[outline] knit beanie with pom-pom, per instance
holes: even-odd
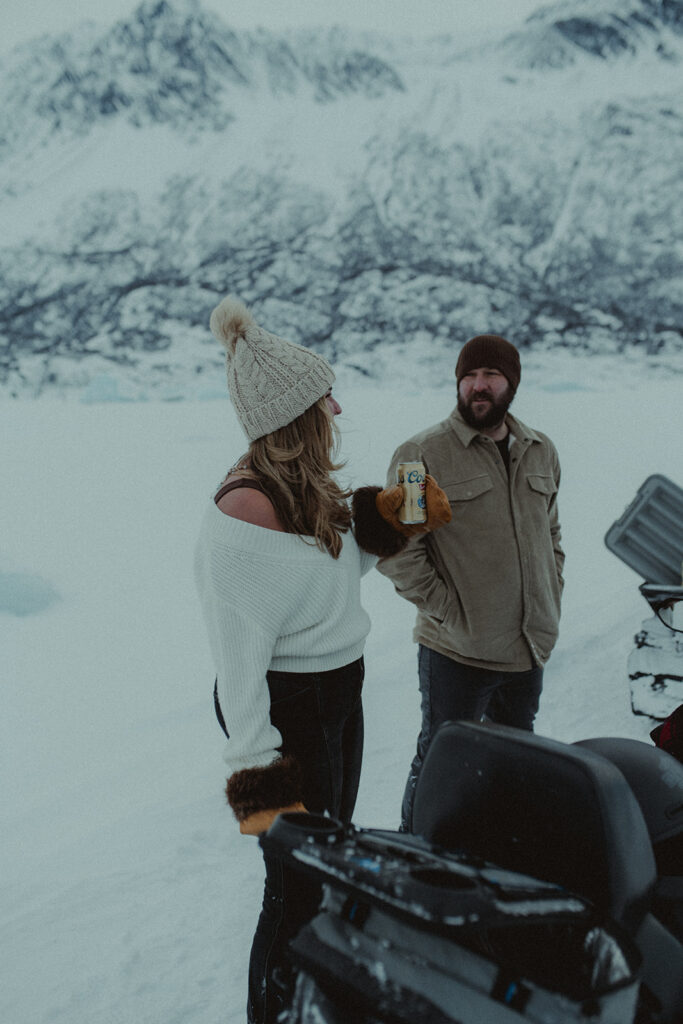
[[[248,439],[252,441],[289,424],[326,394],[335,379],[331,366],[323,357],[308,349],[269,333],[257,324],[243,302],[229,295],[213,311],[210,318],[210,330],[225,348],[228,388],[235,410]]]

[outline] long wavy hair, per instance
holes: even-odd
[[[285,532],[313,538],[319,548],[338,558],[342,547],[342,535],[351,527],[351,511],[347,503],[352,491],[340,487],[331,474],[344,466],[334,461],[339,447],[339,433],[325,400],[322,398],[290,424],[251,442],[248,452],[235,467],[240,473],[249,472],[260,482],[272,503]]]

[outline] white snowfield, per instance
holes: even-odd
[[[226,398],[201,402],[86,403],[58,398],[0,404],[0,537],[0,643],[3,684],[0,744],[2,771],[0,894],[0,1019],[8,1024],[204,1024],[244,1021],[247,959],[262,892],[261,854],[254,839],[241,836],[223,797],[222,738],[212,707],[213,672],[192,578],[192,550],[204,504],[228,467],[243,450],[245,442]],[[537,732],[565,741],[605,734],[647,739],[652,723],[630,711],[626,661],[641,623],[651,613],[638,592],[639,577],[603,547],[603,535],[653,471],[683,483],[683,455],[677,423],[682,377],[649,371],[643,362],[580,360],[559,352],[536,363],[522,352],[523,377],[512,411],[556,441],[563,467],[560,507],[567,561],[561,637],[547,670]],[[420,721],[411,607],[396,596],[389,582],[374,571],[364,582],[364,601],[374,623],[366,650],[366,752],[355,820],[358,825],[396,828],[402,791]],[[380,387],[344,373],[336,385],[347,477],[355,485],[382,481],[396,443],[449,413],[456,399],[451,367],[440,381],[398,357],[386,360],[386,378]]]

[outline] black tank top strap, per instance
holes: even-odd
[[[244,487],[258,490],[265,494],[266,492],[260,482],[253,478],[245,477],[237,477],[221,486],[213,499],[217,503],[221,500],[223,496],[233,490]]]

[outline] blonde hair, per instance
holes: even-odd
[[[342,549],[342,534],[350,529],[352,515],[347,501],[352,492],[339,486],[331,474],[344,466],[333,461],[339,446],[339,433],[327,405],[325,398],[321,398],[291,423],[251,442],[247,454],[241,462],[240,471],[248,467],[264,488],[285,531],[313,538],[317,546],[337,559]]]

